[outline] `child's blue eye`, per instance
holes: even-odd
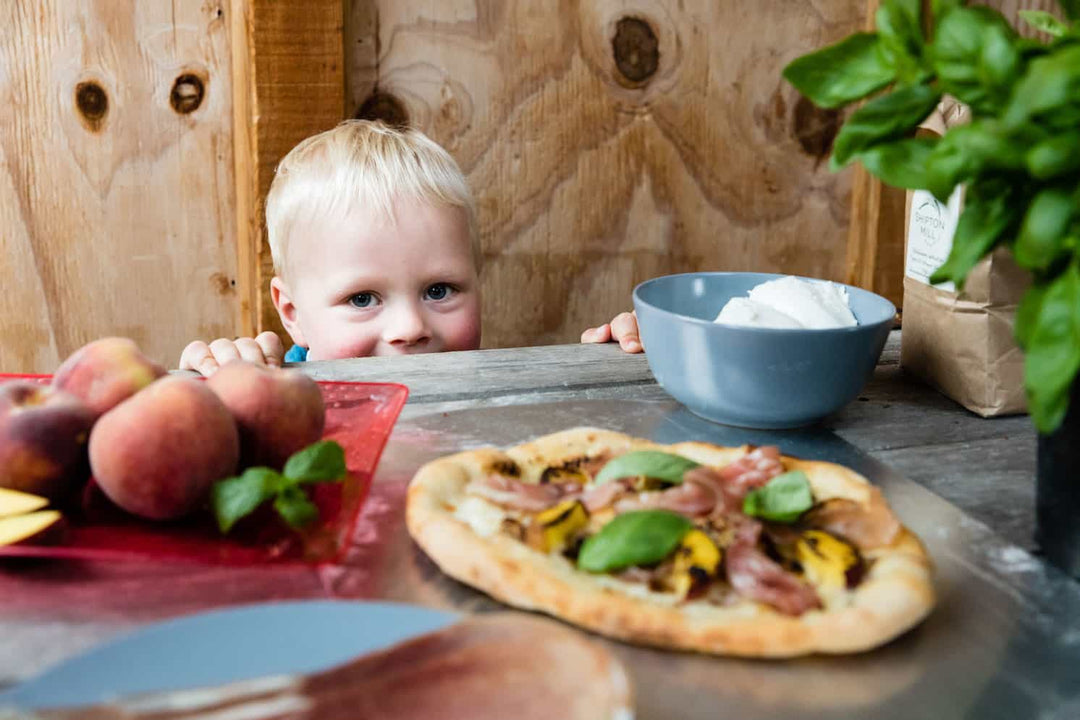
[[[444,300],[453,293],[453,289],[447,283],[437,283],[428,287],[425,293],[425,298],[429,300],[436,301]]]
[[[349,303],[354,307],[360,309],[365,309],[371,307],[375,304],[376,299],[374,294],[370,292],[362,292],[351,296],[349,299]]]

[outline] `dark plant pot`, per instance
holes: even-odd
[[[1080,380],[1074,384],[1068,413],[1060,427],[1050,435],[1039,434],[1037,449],[1036,525],[1036,541],[1047,559],[1074,578],[1080,579]]]

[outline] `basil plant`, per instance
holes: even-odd
[[[848,117],[834,142],[830,165],[835,171],[857,161],[889,186],[927,190],[944,203],[960,183],[967,187],[966,203],[956,229],[951,255],[930,279],[934,283],[951,280],[960,288],[975,263],[1001,245],[1034,277],[1016,313],[1015,335],[1025,354],[1025,385],[1032,417],[1039,432],[1050,433],[1063,421],[1080,363],[1080,0],[1060,0],[1063,20],[1047,12],[1023,11],[1021,17],[1049,37],[1048,43],[1021,37],[998,11],[957,0],[934,0],[925,14],[922,0],[882,0],[876,15],[876,32],[853,34],[842,41],[797,59],[784,68],[784,77],[817,106],[837,109],[872,96]],[[970,107],[972,123],[948,129],[942,137],[914,137],[917,126],[931,113],[946,93]]]

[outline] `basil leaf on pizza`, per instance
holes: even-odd
[[[647,566],[661,561],[674,551],[686,533],[692,529],[692,523],[680,514],[665,510],[640,510],[626,513],[618,516],[585,541],[578,556],[577,565],[580,569],[595,573],[610,572],[633,566]]]
[[[792,523],[813,506],[813,499],[809,482],[805,472],[797,470],[776,476],[764,486],[750,491],[746,496],[743,503],[743,512],[747,515],[781,523]]]
[[[624,478],[645,477],[664,481],[671,484],[678,484],[682,482],[684,473],[689,470],[698,467],[699,463],[678,455],[651,450],[629,452],[614,458],[605,465],[596,476],[594,483],[601,484]]]

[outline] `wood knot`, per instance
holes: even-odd
[[[837,110],[820,109],[805,97],[800,97],[795,107],[793,117],[793,134],[805,152],[821,160],[829,155],[834,140],[841,126],[841,113]]]
[[[75,103],[84,124],[90,130],[96,132],[101,128],[108,113],[109,103],[107,93],[97,81],[85,81],[77,84],[75,90]]]
[[[357,119],[381,121],[392,127],[401,128],[407,127],[409,123],[408,114],[402,102],[392,94],[377,90],[363,102],[353,117]]]
[[[233,294],[235,290],[236,283],[235,279],[231,279],[225,274],[221,272],[214,272],[209,279],[211,284],[219,295],[226,296]]]
[[[177,113],[183,115],[192,113],[200,107],[205,94],[205,86],[203,80],[195,74],[186,73],[177,77],[170,93],[170,104]]]
[[[614,59],[621,76],[616,78],[622,84],[628,87],[639,87],[648,81],[656,72],[659,62],[658,39],[651,26],[645,20],[634,17],[623,17],[617,21],[615,34],[612,40]]]

